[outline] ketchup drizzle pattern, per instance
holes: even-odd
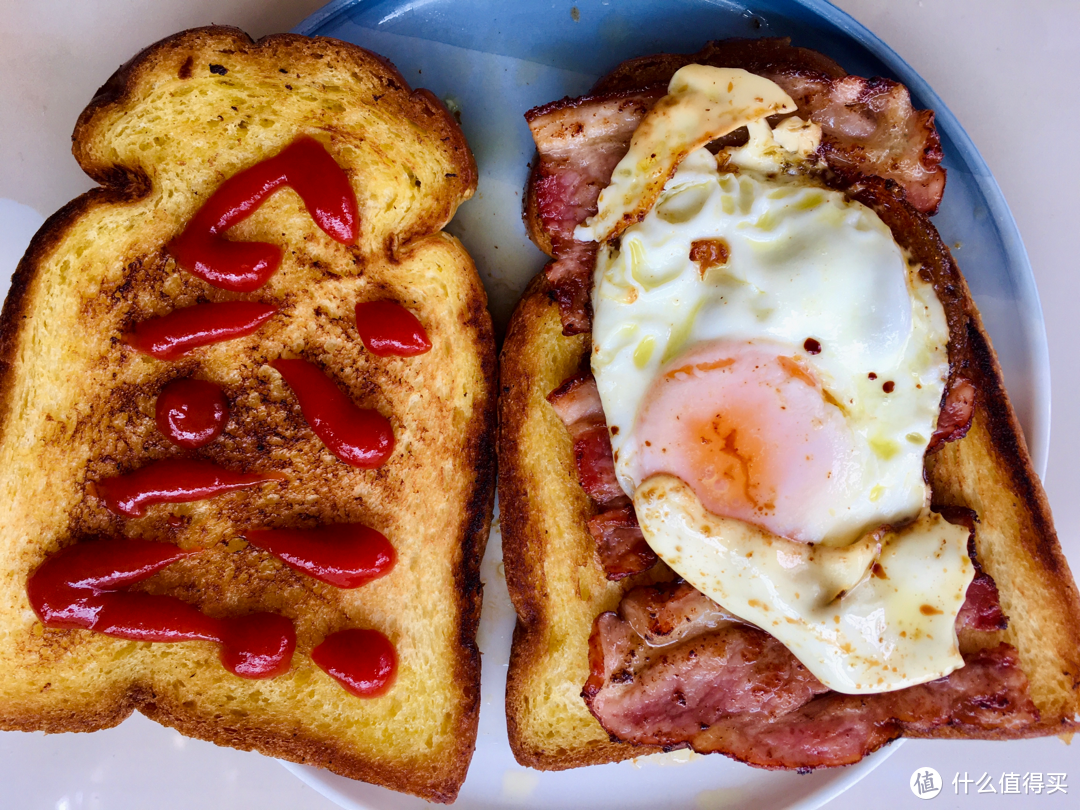
[[[366,349],[377,356],[400,356],[409,357],[425,353],[431,349],[431,343],[424,328],[416,316],[400,305],[391,301],[371,301],[358,303],[355,307],[355,316],[358,331]]]
[[[386,537],[379,532],[361,524],[340,524],[309,529],[248,530],[245,534],[246,540],[252,545],[265,550],[277,557],[291,567],[325,583],[344,589],[357,588],[388,573],[396,562],[396,553]]]
[[[207,499],[226,492],[250,487],[271,480],[281,480],[285,477],[279,473],[237,473],[220,467],[210,461],[176,458],[168,458],[153,462],[128,474],[100,480],[96,484],[98,494],[109,510],[115,514],[130,518],[143,516],[148,506],[164,503],[181,503]]]
[[[179,358],[195,348],[252,334],[278,311],[276,306],[261,303],[240,301],[203,304],[177,310],[159,318],[148,319],[136,324],[127,342],[136,350],[159,359],[170,361]]]
[[[349,179],[327,151],[312,137],[301,136],[279,154],[238,173],[225,181],[204,204],[181,235],[171,242],[168,249],[182,268],[213,285],[230,291],[249,292],[261,287],[279,267],[282,255],[281,247],[267,243],[230,241],[222,235],[226,230],[248,217],[273,193],[285,185],[293,188],[302,198],[309,213],[320,228],[339,243],[352,244],[358,237],[358,205]]]
[[[332,634],[312,650],[312,659],[347,691],[358,697],[377,697],[386,693],[392,685],[396,672],[397,661],[394,646],[383,634],[375,630],[354,628],[343,630]]]
[[[338,459],[354,467],[369,469],[380,467],[393,454],[394,438],[390,422],[375,410],[358,408],[318,366],[302,359],[277,359],[270,365],[280,373],[297,397],[304,417],[315,434]]]
[[[122,589],[147,578],[176,561],[199,551],[185,551],[166,543],[126,538],[112,538],[73,545],[48,558],[28,579],[27,590],[31,605],[44,624],[50,627],[90,629],[116,638],[156,642],[207,640],[221,645],[221,662],[231,672],[245,678],[269,678],[286,672],[296,645],[295,628],[287,618],[271,613],[258,613],[240,617],[212,618],[174,596],[130,592]]]
[[[291,620],[271,612],[214,619],[176,597],[125,590],[200,549],[186,551],[162,542],[118,537],[73,545],[47,558],[27,580],[27,593],[33,608],[46,627],[91,629],[117,638],[161,642],[208,640],[219,644],[222,664],[232,673],[245,678],[271,678],[288,671],[297,640]],[[282,185],[296,190],[317,225],[337,242],[353,244],[359,233],[357,200],[345,172],[316,140],[302,135],[277,155],[234,175],[222,184],[168,248],[181,268],[226,291],[250,292],[265,284],[281,264],[282,248],[266,243],[229,241],[223,233],[251,214]],[[245,533],[250,544],[271,553],[293,568],[337,588],[357,588],[388,573],[397,559],[393,547],[381,533],[356,523],[307,529],[253,529]],[[359,409],[320,369],[307,361],[278,359],[272,363],[293,390],[313,431],[341,461],[367,470],[383,465],[394,449],[391,423],[376,411]],[[153,462],[131,473],[96,481],[96,493],[112,513],[130,518],[142,516],[151,504],[189,502],[283,478],[280,473],[234,473],[205,460],[169,458]],[[126,341],[137,350],[164,361],[175,359],[198,347],[251,334],[278,311],[270,304],[240,301],[193,306],[138,323]],[[354,696],[376,697],[388,691],[396,677],[397,659],[393,643],[377,630],[352,628],[332,633],[311,651],[312,660]],[[201,448],[219,436],[229,418],[228,402],[219,386],[202,380],[176,379],[162,389],[156,408],[156,424],[169,441],[184,449]],[[367,350],[378,356],[412,356],[430,351],[431,341],[417,318],[398,304],[385,301],[357,304],[357,326]]]

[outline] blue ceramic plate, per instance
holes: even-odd
[[[624,59],[649,53],[698,50],[706,40],[728,37],[790,36],[795,43],[825,52],[854,74],[891,76],[908,86],[917,107],[935,109],[946,158],[948,189],[935,223],[962,266],[998,352],[1010,391],[1039,471],[1044,471],[1049,429],[1049,370],[1045,331],[1031,269],[1015,223],[993,177],[964,130],[926,82],[874,35],[838,9],[820,0],[753,2],[718,0],[669,0],[655,3],[602,0],[487,2],[472,0],[336,0],[297,26],[297,33],[334,37],[355,43],[390,58],[411,85],[429,88],[457,110],[481,172],[477,196],[461,208],[450,228],[467,245],[486,283],[497,328],[501,331],[525,285],[546,260],[527,240],[519,215],[522,190],[534,148],[522,114],[532,107],[566,95],[582,95],[598,77]],[[506,668],[514,619],[502,575],[500,538],[495,528],[483,566],[486,591],[479,640],[484,656],[481,718],[477,749],[458,804],[468,808],[687,808],[819,806],[849,787],[888,756],[889,748],[850,768],[804,775],[762,772],[719,757],[674,755],[556,773],[531,771],[517,766],[508,747],[503,704]],[[303,781],[346,807],[381,809],[424,807],[422,801],[310,768],[287,764]]]

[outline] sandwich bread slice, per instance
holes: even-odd
[[[1080,602],[987,335],[962,275],[929,218],[940,202],[945,176],[932,112],[913,109],[906,89],[891,80],[852,77],[829,58],[778,39],[715,41],[696,54],[663,54],[628,61],[600,80],[590,96],[553,102],[526,114],[539,150],[525,194],[526,229],[554,261],[529,285],[514,315],[501,355],[499,485],[507,582],[518,616],[508,678],[506,718],[517,761],[539,769],[565,769],[682,747],[720,753],[759,767],[803,770],[851,763],[897,737],[1008,739],[1070,732],[1080,721]],[[863,232],[881,231],[908,290],[924,290],[942,339],[925,341],[926,356],[940,354],[928,429],[906,434],[916,451],[878,441],[865,469],[914,451],[917,503],[893,524],[863,527],[840,553],[824,539],[765,529],[778,509],[762,496],[754,452],[740,452],[778,421],[754,424],[756,404],[737,431],[715,427],[744,401],[738,395],[661,397],[689,379],[734,375],[740,356],[759,357],[744,344],[687,338],[722,324],[757,320],[774,330],[749,342],[759,352],[814,305],[812,287],[775,315],[759,276],[751,277],[751,253],[777,258],[784,250],[768,240],[826,197]],[[704,509],[703,481],[682,480],[659,460],[645,482],[629,475],[649,452],[626,433],[656,426],[645,417],[660,410],[662,429],[695,414],[700,400],[717,403],[716,423],[701,428],[700,443],[726,442],[728,466],[708,467],[721,496],[748,502],[749,519]],[[812,331],[775,359],[787,374],[775,387],[794,398],[816,389],[806,408],[855,424],[869,408],[832,396],[822,378],[837,344]],[[813,570],[815,554],[856,576],[799,581],[822,596],[817,610],[833,610],[823,631],[795,608],[799,587],[784,604],[759,597],[752,589],[772,575],[762,559],[772,555],[790,569]],[[868,623],[842,654],[816,654],[804,631],[828,648],[831,629],[849,623],[868,591],[918,600],[908,629]],[[925,563],[899,578],[893,564],[919,525],[953,549],[952,613],[940,609],[923,583],[941,569]],[[653,110],[722,108],[748,85],[761,111],[725,130],[689,134]],[[689,243],[689,281],[671,271],[679,229],[712,204],[740,222],[734,229]],[[866,665],[853,653],[864,640],[888,658],[886,639],[919,646],[909,660],[894,656],[873,685],[838,674]],[[857,386],[883,402],[917,377],[884,377],[860,367]],[[881,320],[865,333],[870,344],[888,331],[885,287],[859,300]],[[613,306],[628,313],[678,285],[666,304],[635,319],[612,320]],[[833,334],[859,318],[857,310],[835,310],[819,328]],[[931,672],[929,649],[935,633],[954,663]],[[640,403],[618,393],[653,368]],[[711,313],[707,326],[668,318],[672,311]],[[690,293],[702,287],[720,291],[700,309]],[[787,198],[801,202],[767,213],[755,204]],[[749,600],[724,576],[745,571]],[[739,254],[740,233],[754,231],[757,247]],[[698,552],[728,553],[722,566]],[[921,668],[924,674],[903,685],[904,671]],[[864,501],[892,496],[875,485]],[[807,170],[793,157],[801,148],[813,165]],[[852,467],[824,467],[827,478]],[[620,375],[609,373],[624,350]],[[703,357],[721,343],[726,354]],[[675,347],[660,359],[662,340]]]
[[[190,736],[312,765],[442,803],[453,801],[467,772],[478,724],[480,662],[475,637],[481,602],[479,566],[488,534],[494,488],[494,344],[484,291],[465,248],[441,229],[476,188],[476,166],[458,125],[432,93],[410,88],[387,60],[341,41],[278,34],[255,42],[236,28],[212,27],[181,32],[147,48],[112,75],[80,117],[73,136],[73,155],[98,186],[47,220],[19,265],[0,320],[0,555],[0,729],[87,732],[116,725],[134,710]]]

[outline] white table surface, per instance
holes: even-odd
[[[1071,0],[842,0],[837,4],[885,40],[934,87],[968,131],[995,174],[1023,234],[1041,296],[1049,342],[1053,392],[1050,451],[1045,482],[1060,537],[1075,540],[1080,529],[1080,420],[1076,419],[1080,388],[1075,346],[1080,345],[1080,248],[1080,163],[1075,152],[1080,126],[1075,74],[1080,58],[1080,1]],[[237,25],[255,36],[289,29],[324,3],[313,0],[0,0],[0,199],[16,200],[28,209],[5,208],[0,225],[0,245],[25,244],[42,219],[91,185],[70,156],[69,136],[78,113],[114,68],[148,43],[183,28],[215,22]],[[308,808],[322,810],[335,806],[270,759],[189,740],[137,716],[115,729],[85,736],[0,733],[0,808],[117,808]],[[828,805],[885,808],[922,806],[907,787],[912,771],[930,765],[944,777],[947,786],[930,806],[983,808],[1080,806],[1080,775],[1075,749],[1053,738],[1009,743],[907,742],[866,779]],[[952,776],[967,773],[974,781],[987,773],[997,790],[1004,773],[1067,773],[1068,795],[980,795],[971,783],[968,795],[953,796]],[[0,248],[0,278],[10,273],[22,249]],[[1073,553],[1072,567],[1080,571],[1080,559]]]

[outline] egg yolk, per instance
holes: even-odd
[[[653,382],[645,398],[635,426],[636,452],[633,474],[638,483],[659,472],[674,475],[689,484],[708,512],[754,524],[781,537],[808,542],[822,541],[813,519],[823,502],[841,503],[853,450],[852,436],[838,405],[828,397],[812,370],[788,349],[762,341],[747,342],[724,339],[701,344],[670,363]]]

